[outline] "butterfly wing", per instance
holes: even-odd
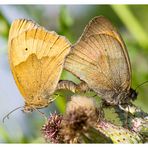
[[[101,16],[102,17],[95,17],[86,27],[83,34],[82,35],[76,44],[73,46],[71,51],[66,60],[65,65],[65,69],[66,69],[71,72],[82,80],[86,82],[90,88],[94,90],[98,93],[103,96],[106,93],[114,90],[115,91],[119,89],[122,90],[128,89],[130,88],[131,78],[131,70],[130,63],[128,55],[127,50],[121,37],[117,31],[112,25],[109,20]]]
[[[50,32],[39,26],[33,22],[29,20],[15,20],[11,27],[9,35],[9,52],[8,50],[9,56],[10,66],[15,80],[18,87],[21,93],[24,97],[26,101],[29,105],[29,102],[36,102],[35,99],[38,98],[43,99],[41,98],[49,99],[50,96],[55,90],[61,74],[63,67],[64,61],[66,56],[70,50],[70,44],[68,40],[64,37],[59,35],[54,32]]]

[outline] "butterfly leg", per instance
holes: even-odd
[[[46,117],[45,113],[42,112],[38,109],[34,108],[34,110],[35,110],[44,118],[46,123],[48,122],[48,118]]]

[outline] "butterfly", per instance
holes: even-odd
[[[9,61],[11,70],[17,86],[25,100],[25,104],[23,110],[25,112],[29,112],[35,109],[43,108],[48,106],[53,100],[52,95],[56,89],[63,67],[66,55],[69,53],[71,44],[64,36],[59,36],[56,32],[52,31],[48,31],[31,20],[23,19],[16,19],[12,24],[9,32],[8,51]]]
[[[136,99],[137,95],[136,91],[131,88],[131,65],[127,49],[124,43],[122,38],[116,29],[108,19],[102,16],[97,16],[89,22],[79,40],[73,45],[71,50],[65,61],[65,69],[72,73],[86,83],[87,83],[88,87],[97,93],[107,105],[117,105],[127,103],[132,99],[132,100]]]

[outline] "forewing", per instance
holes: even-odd
[[[60,78],[64,62],[66,56],[69,52],[70,48],[70,44],[68,40],[64,37],[59,35],[54,32],[50,32],[39,26],[34,28],[23,31],[20,31],[19,35],[14,37],[15,38],[11,38],[11,34],[10,33],[9,42],[9,53],[11,69],[16,82],[19,89],[26,100],[29,101],[36,97],[43,97],[47,99],[55,90],[57,84]],[[10,29],[13,30],[13,28]]]
[[[34,22],[31,20],[21,19],[17,19],[12,23],[9,33],[9,40],[10,40],[15,37],[19,35],[21,33],[26,31],[27,30],[34,28],[38,28],[38,25]]]
[[[84,38],[84,39],[92,35],[94,35],[103,34],[111,36],[116,39],[119,43],[123,51],[127,64],[130,77],[131,77],[131,65],[130,60],[127,49],[121,36],[118,32],[117,30],[108,19],[103,16],[98,16],[100,17],[96,16],[98,17],[94,17],[89,23],[86,27],[83,34],[82,33],[82,38]]]
[[[73,46],[71,51],[66,60],[65,64],[65,68],[69,71],[71,72],[89,85],[89,87],[93,89],[97,92],[103,95],[105,91],[122,90],[128,89],[130,86],[130,82],[131,78],[130,73],[130,66],[129,61],[128,54],[126,51],[124,43],[123,43],[121,38],[118,34],[113,27],[110,22],[103,17],[97,17],[92,20],[86,28],[79,41]]]

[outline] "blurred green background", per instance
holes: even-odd
[[[36,112],[29,114],[25,114],[19,110],[10,115],[10,119],[5,121],[5,123],[2,123],[2,119],[7,113],[15,108],[24,104],[24,101],[17,88],[14,81],[9,67],[7,53],[7,44],[8,38],[9,28],[13,20],[17,18],[23,18],[32,19],[49,30],[53,30],[60,34],[65,35],[73,44],[78,39],[89,20],[95,16],[103,15],[110,19],[113,23],[118,29],[122,36],[127,46],[132,66],[132,87],[135,88],[140,84],[148,79],[148,5],[64,5],[0,5],[0,142],[5,143],[36,143],[45,142],[42,138],[40,129],[44,122],[44,119]],[[137,99],[134,103],[143,109],[144,111],[148,112],[148,100],[147,98],[148,84],[145,84],[137,90],[139,94]],[[66,101],[64,97],[59,96],[54,103],[47,108],[41,110],[49,116],[53,112],[64,112],[65,108]],[[79,81],[69,73],[64,70],[61,79],[68,79],[77,82]],[[65,93],[60,92],[64,95]]]

